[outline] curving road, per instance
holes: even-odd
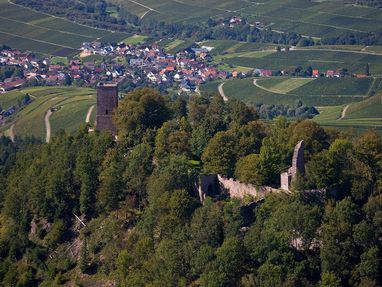
[[[95,106],[96,105],[92,105],[89,109],[87,113],[85,122],[88,123],[90,122],[90,118],[93,110]]]
[[[347,111],[350,105],[346,105],[348,106],[345,106],[341,113],[341,117],[337,120],[341,120],[345,118],[346,114]]]
[[[51,108],[49,108],[49,109],[45,115],[45,120],[44,118],[46,130],[46,143],[49,143],[51,138],[51,132],[50,117],[52,114]]]
[[[225,94],[223,88],[223,87],[225,83],[224,82],[220,84],[219,83],[218,89],[219,93],[225,102],[229,101],[228,100],[228,99]]]
[[[15,143],[15,135],[14,130],[15,124],[12,124],[12,125],[8,131],[8,135],[13,143],[14,141]]]

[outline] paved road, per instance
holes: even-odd
[[[45,122],[46,132],[46,143],[49,143],[51,138],[51,132],[50,117],[52,114],[51,108],[49,108],[49,109],[45,115],[45,120],[44,118]]]
[[[220,84],[219,83],[218,89],[219,93],[225,102],[229,101],[228,100],[228,99],[225,94],[223,89],[224,83],[224,82]]]
[[[90,118],[93,110],[95,106],[96,105],[92,105],[89,109],[87,113],[85,122],[88,123],[90,122]]]

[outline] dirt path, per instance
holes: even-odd
[[[224,82],[220,84],[219,83],[218,89],[219,93],[225,102],[229,101],[228,100],[228,99],[225,94],[223,88],[223,87],[225,83]]]
[[[12,125],[7,132],[9,137],[13,143],[14,141],[15,143],[15,135],[14,130],[15,124],[12,124]]]
[[[50,117],[52,114],[52,112],[50,108],[49,109],[45,115],[45,120],[44,118],[45,122],[46,132],[46,143],[49,143],[51,138],[51,132]]]
[[[350,105],[346,105],[348,106],[344,106],[346,107],[342,110],[341,115],[341,117],[337,120],[341,120],[345,118],[346,114],[347,111]]]
[[[93,110],[95,106],[96,105],[92,105],[89,109],[87,113],[85,122],[88,123],[90,122],[90,118]]]
[[[254,85],[259,88],[272,93],[276,93],[276,92],[259,85],[257,82],[257,79],[254,79],[253,82]],[[284,94],[282,93],[281,93],[277,92],[279,94]]]
[[[151,10],[147,10],[140,18],[141,21],[147,14],[151,12]]]

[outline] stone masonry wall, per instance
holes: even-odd
[[[243,199],[245,195],[249,195],[257,199],[261,199],[265,197],[267,194],[274,193],[278,193],[281,191],[280,190],[272,188],[272,187],[265,186],[261,186],[257,187],[255,185],[243,183],[235,180],[233,179],[227,179],[219,175],[218,176],[218,180],[221,187],[227,190],[231,198],[236,198]]]

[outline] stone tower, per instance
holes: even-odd
[[[296,177],[297,173],[303,174],[305,173],[304,156],[304,141],[300,140],[295,147],[293,156],[292,161],[292,165],[288,170],[288,171],[281,174],[281,189],[289,191],[292,180]]]
[[[114,136],[116,133],[116,128],[113,122],[112,118],[115,111],[118,105],[118,86],[115,84],[111,84],[99,83],[97,87],[97,106],[96,125],[96,129],[103,131],[110,131]]]

